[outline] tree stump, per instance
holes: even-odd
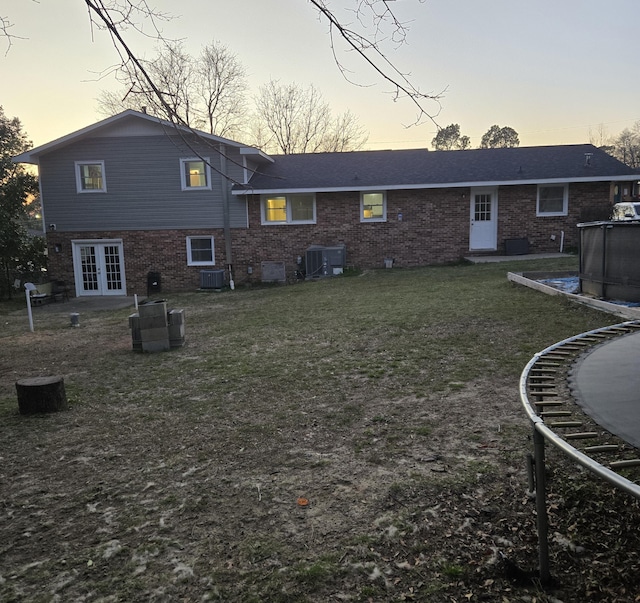
[[[53,412],[68,409],[63,377],[57,376],[51,376],[49,377],[36,377],[21,379],[16,382],[16,387],[20,414],[29,414]]]

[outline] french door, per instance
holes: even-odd
[[[78,296],[126,295],[126,285],[124,269],[123,246],[121,240],[102,240],[98,241],[73,241],[73,255],[76,292]]]

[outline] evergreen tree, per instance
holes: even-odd
[[[14,280],[22,275],[40,270],[45,264],[45,245],[43,237],[30,237],[28,230],[30,216],[38,205],[37,195],[38,193],[37,178],[22,165],[13,163],[12,158],[29,149],[32,145],[22,130],[21,122],[16,118],[5,117],[4,109],[0,106],[0,299],[7,297],[11,298]]]

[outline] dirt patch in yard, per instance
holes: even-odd
[[[277,294],[250,292],[243,298],[220,297],[216,305],[195,296],[178,299],[187,316],[187,346],[164,354],[133,354],[125,311],[83,315],[81,329],[68,328],[63,316],[40,321],[34,334],[21,332],[21,314],[3,316],[7,332],[0,369],[0,601],[286,601],[297,602],[358,601],[635,601],[638,584],[638,505],[572,467],[560,456],[549,450],[549,503],[551,523],[553,588],[542,589],[536,582],[537,552],[534,505],[527,492],[524,456],[529,450],[529,427],[520,408],[515,375],[494,370],[460,381],[462,358],[478,350],[452,349],[435,359],[428,356],[438,341],[458,330],[460,323],[431,329],[432,344],[424,349],[397,325],[386,325],[387,338],[347,335],[321,337],[312,329],[274,337],[273,323],[254,314]],[[64,374],[71,410],[45,416],[19,416],[14,401],[13,382],[26,373]],[[243,307],[254,315],[251,336],[236,327]],[[415,349],[410,368],[396,352],[394,338],[400,333],[404,349]],[[469,336],[481,337],[483,322],[465,322]]]

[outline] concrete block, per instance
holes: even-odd
[[[167,327],[159,327],[161,328],[145,329],[140,330],[142,342],[149,341],[156,341],[161,340],[168,339],[168,331]]]
[[[149,341],[142,341],[142,351],[152,353],[166,351],[170,351],[170,344],[168,338],[163,340]]]
[[[166,301],[157,301],[141,304],[138,307],[138,311],[141,318],[144,317],[166,316],[167,312],[167,306]]]
[[[185,337],[185,332],[184,323],[179,325],[170,325],[168,328],[169,338],[171,347],[180,347],[184,345]]]
[[[168,312],[167,316],[169,325],[175,325],[184,324],[184,309],[173,309]]]
[[[143,330],[147,330],[167,327],[167,319],[166,315],[156,315],[158,316],[142,317],[139,318],[139,328]]]
[[[131,331],[132,339],[132,346],[134,350],[138,351],[142,351],[142,342],[140,326],[140,319],[138,314],[134,313],[129,316],[129,326]]]

